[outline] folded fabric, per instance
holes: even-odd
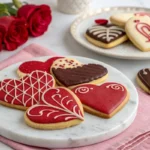
[[[12,64],[17,63],[17,62],[26,60],[34,57],[47,56],[49,55],[52,56],[56,55],[53,51],[49,50],[48,49],[41,46],[37,44],[30,44],[30,45],[26,47],[22,50],[20,51],[16,54],[12,56],[7,59],[6,59],[1,62],[0,63],[0,70]]]
[[[150,102],[150,96],[146,94],[138,88],[139,100],[139,106],[137,115],[132,125],[122,133],[113,138],[106,141],[88,146],[76,148],[70,148],[65,150],[142,150],[149,150],[150,148],[150,126],[149,128],[150,120],[150,108],[149,110]],[[16,62],[26,60],[35,57],[56,55],[55,53],[39,45],[35,44],[31,44],[18,53],[0,63],[0,70]],[[7,145],[16,150],[48,150],[45,148],[40,148],[26,145],[12,141],[4,137],[0,136],[0,142],[2,142]],[[63,150],[65,149],[51,149],[54,150]]]

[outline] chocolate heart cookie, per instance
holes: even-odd
[[[121,28],[115,25],[109,24],[105,25],[95,25],[88,29],[86,32],[85,36],[88,41],[93,44],[99,47],[107,48],[111,48],[116,46],[122,43],[128,39],[124,30],[124,29]]]
[[[52,68],[52,73],[55,78],[57,83],[66,87],[72,88],[72,86],[74,86],[85,83],[90,83],[97,84],[102,82],[107,78],[108,74],[108,72],[106,68],[101,65],[97,64],[86,64],[88,65],[84,65],[73,68],[68,68],[64,69],[60,68]]]
[[[141,70],[140,70],[137,75],[137,79],[136,77],[137,81],[137,82],[142,89],[146,92],[150,94],[150,68],[146,68]]]

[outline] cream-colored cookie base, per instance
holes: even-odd
[[[19,77],[20,78],[21,78],[27,75],[28,74],[26,74],[22,72],[21,72],[18,68],[17,73]]]
[[[62,129],[77,125],[81,123],[83,121],[79,120],[73,120],[65,122],[58,123],[44,124],[35,123],[28,119],[28,118],[25,113],[24,118],[24,119],[27,125],[33,128],[44,130],[53,130]]]
[[[121,13],[119,14],[115,14],[110,17],[110,20],[112,23],[121,27],[124,27],[126,22],[132,17],[134,17],[134,13]]]
[[[108,44],[98,41],[90,37],[86,34],[85,35],[85,36],[88,41],[96,46],[101,47],[108,49],[116,46],[124,42],[129,38],[125,35],[122,37],[121,37],[118,39]]]
[[[139,32],[138,31],[136,28],[135,20],[139,20],[142,24],[143,23],[148,25],[146,26],[144,32],[142,33],[146,32],[146,34],[148,34],[147,31],[148,31],[148,27],[147,26],[150,25],[150,17],[146,16],[141,16],[143,17],[133,17],[127,21],[126,26],[125,24],[125,28],[126,34],[127,34],[129,38],[136,47],[140,50],[144,52],[150,51],[150,42],[146,42],[149,40],[146,37]]]
[[[33,128],[44,130],[54,130],[66,128],[80,124],[80,123],[85,120],[82,120],[76,119],[64,122],[57,123],[43,124],[33,122],[28,118],[26,114],[28,110],[27,110],[24,115],[24,119],[27,125],[28,125]],[[64,88],[66,90],[73,96],[77,103],[80,109],[82,114],[83,114],[83,118],[84,116],[84,112],[82,104],[77,96],[70,90],[64,87],[61,88]]]
[[[89,82],[89,84],[94,84],[96,85],[99,84],[103,82],[108,78],[108,73],[106,75],[101,78],[100,78],[96,80],[93,80],[93,81]],[[55,75],[53,74],[52,69],[50,71],[53,76],[54,77],[57,84],[61,86],[64,86],[65,87],[65,85],[62,84],[60,81],[58,81],[58,79],[55,77]],[[73,85],[73,86],[70,86],[66,88],[68,88],[71,89],[82,84]],[[83,84],[83,83],[82,83]]]
[[[145,92],[150,94],[150,90],[144,85],[138,76],[137,74],[136,79],[136,80],[138,84]]]
[[[4,106],[16,109],[23,110],[27,110],[29,108],[27,107],[21,106],[7,103],[7,102],[0,101],[0,104]]]
[[[124,105],[128,102],[129,98],[129,92],[128,92],[126,97],[124,101],[110,114],[106,114],[98,111],[86,105],[83,105],[85,111],[91,114],[104,118],[111,118],[113,116],[124,107]]]
[[[115,20],[114,16],[112,16],[111,15],[110,20],[112,24],[122,27],[123,29],[125,25],[125,22],[120,20],[118,21],[119,20]]]
[[[129,39],[131,40],[129,41],[133,41],[132,42],[137,48],[143,52],[145,52],[150,51],[150,49],[148,48],[149,49],[141,47],[138,42],[136,42],[132,36],[131,36],[129,31],[128,30],[126,26],[125,28],[126,34],[127,34]]]
[[[54,69],[61,68],[57,65],[59,64],[60,65],[66,64],[65,65],[64,69],[69,68],[73,68],[78,66],[82,66],[81,62],[80,62],[77,60],[72,58],[64,57],[66,58],[61,58],[54,61],[51,67],[52,68],[56,68]],[[69,61],[73,60],[74,62],[73,61],[74,66],[72,65],[70,65],[64,61],[67,59]],[[79,65],[76,65],[77,64]]]

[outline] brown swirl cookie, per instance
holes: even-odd
[[[146,92],[150,94],[150,68],[147,68],[140,70],[137,75],[137,82],[142,89]]]

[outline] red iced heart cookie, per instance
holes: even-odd
[[[25,120],[28,125],[34,128],[45,129],[59,129],[68,127],[76,125],[80,123],[84,120],[83,112],[83,108],[81,103],[80,101],[73,92],[65,88],[61,87],[57,88],[55,88],[49,89],[43,93],[42,98],[39,104],[33,106],[28,109],[25,114]]]
[[[53,57],[44,62],[38,61],[30,61],[22,63],[19,67],[17,72],[20,77],[22,77],[29,73],[31,73],[33,71],[38,70],[45,71],[49,73],[50,73],[50,70],[51,66],[55,60],[59,59],[60,58],[64,58],[62,57]]]
[[[122,85],[121,84],[108,82],[109,83],[105,83],[99,86],[90,84],[84,84],[73,89],[72,90],[78,97],[81,101],[84,106],[85,111],[96,115],[101,117],[108,118],[112,117],[115,114],[126,104],[129,98],[129,95],[125,87]]]
[[[19,109],[25,110],[29,107],[35,104],[39,103],[42,93],[46,90],[55,86],[55,81],[53,77],[49,74],[47,72],[39,71],[33,71],[32,73],[27,75],[19,80],[11,79],[6,79],[0,82],[0,103],[6,106]]]

